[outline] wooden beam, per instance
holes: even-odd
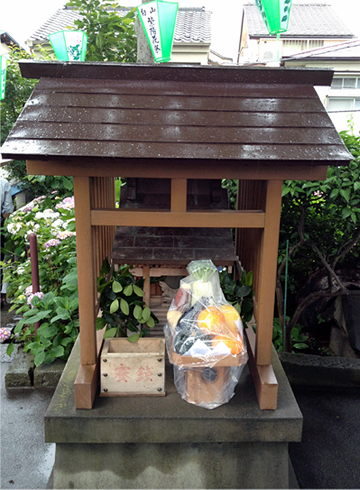
[[[265,214],[261,211],[238,211],[228,210],[175,212],[145,210],[139,209],[135,210],[121,209],[114,210],[104,209],[91,210],[91,224],[94,226],[104,225],[115,226],[144,226],[167,227],[233,228],[263,228],[265,221]]]
[[[251,325],[245,330],[249,360],[248,362],[259,404],[260,409],[268,409],[275,410],[277,407],[278,383],[271,364],[264,366],[260,366],[256,364],[255,355],[255,351],[256,337]]]
[[[185,266],[183,267],[168,267],[162,266],[160,267],[150,267],[150,277],[173,276],[185,276],[188,274]],[[143,277],[143,267],[136,267],[129,270],[133,275],[137,277]],[[113,259],[114,264],[118,264],[117,263],[116,259]]]
[[[96,340],[95,309],[94,299],[95,297],[94,270],[90,213],[90,177],[74,177],[75,218],[76,226],[77,261],[78,275],[79,313],[80,329],[80,356],[82,365],[92,365],[96,364]]]
[[[276,280],[278,249],[281,209],[282,185],[282,181],[267,181],[265,213],[265,224],[261,239],[259,284],[256,289],[257,313],[256,319],[257,323],[256,348],[256,352],[255,356],[257,365],[269,365],[271,361],[272,337]]]
[[[323,165],[313,165],[299,162],[295,165],[288,165],[277,162],[264,163],[260,162],[219,161],[193,162],[178,160],[174,161],[144,161],[112,159],[100,159],[96,161],[82,161],[70,160],[27,160],[27,174],[34,175],[91,176],[96,177],[131,177],[152,178],[156,176],[163,178],[214,179],[267,180],[325,180],[327,176],[327,162]]]

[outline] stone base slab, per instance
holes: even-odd
[[[169,444],[57,444],[53,488],[61,489],[78,488],[109,489],[184,489],[241,488],[290,488],[288,454],[287,443],[254,443]]]
[[[79,342],[76,342],[45,416],[45,442],[56,442],[56,456],[54,470],[54,488],[289,488],[288,442],[301,440],[302,416],[277,355],[274,350],[272,363],[279,385],[278,410],[260,410],[250,375],[246,365],[234,396],[228,403],[214,410],[208,410],[188,403],[181,399],[174,386],[172,365],[166,367],[166,397],[97,398],[92,410],[75,410],[73,383],[80,364]]]

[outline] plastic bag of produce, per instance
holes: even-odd
[[[180,287],[167,313],[167,323],[164,328],[166,343],[170,361],[174,366],[175,385],[181,396],[189,402],[208,408],[214,408],[229,401],[239,380],[242,369],[248,358],[243,336],[243,327],[240,316],[236,309],[226,301],[221,289],[218,271],[214,264],[209,260],[191,261],[187,268],[189,275],[180,281]]]

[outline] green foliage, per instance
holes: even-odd
[[[284,182],[279,252],[279,263],[285,255],[286,239],[290,240],[290,249],[302,240],[301,245],[289,259],[289,270],[292,291],[296,291],[305,283],[307,278],[318,268],[323,266],[320,256],[311,245],[315,243],[323,258],[329,263],[342,252],[351,239],[355,238],[360,220],[360,138],[342,132],[342,137],[355,158],[348,167],[329,167],[327,179],[323,182],[299,181],[288,181]],[[359,245],[357,242],[340,261],[348,261],[359,258]],[[299,230],[299,223],[303,212],[305,216],[303,230]]]
[[[14,334],[18,336],[17,341],[24,342],[24,352],[31,352],[34,356],[35,367],[41,365],[42,363],[49,364],[59,358],[63,360],[67,359],[76,340],[79,330],[78,302],[77,283],[75,288],[73,278],[76,274],[76,269],[69,271],[70,280],[66,275],[60,288],[62,296],[57,295],[53,292],[46,293],[42,298],[34,296],[31,301],[32,308],[24,313],[22,320],[15,327]],[[35,326],[36,322],[41,322],[39,327],[35,333]],[[8,350],[10,353],[12,348],[10,343]]]
[[[229,204],[231,209],[236,209],[237,191],[237,181],[234,179],[223,179],[222,182],[222,187],[226,189],[227,189]]]
[[[136,280],[130,271],[130,266],[120,266],[118,271],[110,270],[109,262],[106,258],[103,263],[100,276],[98,279],[98,290],[100,294],[100,307],[102,311],[102,316],[97,319],[97,330],[106,327],[104,338],[113,337],[127,337],[127,330],[133,333],[128,339],[134,341],[143,336],[147,335],[149,331],[145,327],[153,328],[155,324],[159,321],[143,300],[143,279]]]
[[[291,330],[292,350],[293,353],[303,352],[304,350],[309,349],[309,343],[308,345],[309,337],[302,333],[302,327],[298,324]],[[279,318],[275,318],[273,325],[273,334],[272,339],[275,350],[279,352],[283,351],[283,330]],[[287,316],[287,321],[291,320]]]
[[[66,5],[75,9],[80,12],[81,18],[74,23],[78,29],[86,32],[88,39],[86,61],[136,62],[137,39],[134,29],[135,16],[136,8],[132,8],[131,11],[124,16],[120,16],[117,10],[118,6],[117,2],[94,0],[70,0]]]
[[[73,198],[60,199],[58,195],[53,194],[49,197],[42,196],[33,200],[24,207],[11,214],[6,223],[9,237],[5,246],[8,258],[3,262],[4,282],[9,282],[7,293],[12,303],[10,310],[16,310],[16,314],[22,314],[23,318],[17,325],[12,335],[8,350],[11,354],[14,342],[25,342],[25,348],[34,354],[36,365],[52,362],[56,358],[66,359],[76,338],[78,331],[78,310],[75,223],[74,218],[74,203]],[[36,233],[37,237],[40,292],[32,293],[31,261],[27,254],[30,233]],[[35,334],[34,322],[41,321],[41,326]]]
[[[241,278],[235,281],[225,268],[220,273],[220,284],[226,300],[238,311],[245,325],[252,319],[253,311],[253,298],[252,279],[253,275],[251,270],[249,273],[244,272]]]
[[[283,321],[283,295],[282,286],[284,279],[284,270],[286,242],[289,239],[288,280],[288,313],[291,319],[287,324],[287,349],[291,346],[291,331],[298,322],[303,311],[319,298],[326,299],[347,291],[336,274],[340,267],[358,263],[360,250],[359,240],[360,236],[359,226],[360,220],[360,137],[344,131],[341,135],[347,147],[354,157],[348,167],[329,166],[326,180],[320,182],[302,181],[288,181],[284,182],[279,249],[279,261],[277,287],[277,301],[279,318]],[[326,284],[321,291],[310,290],[299,299],[295,296],[310,280],[316,272],[324,269]]]

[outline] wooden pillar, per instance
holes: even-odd
[[[148,264],[144,264],[142,268],[143,270],[143,275],[144,281],[143,288],[144,294],[143,299],[147,306],[150,306],[150,297],[151,293],[150,288],[150,267]]]
[[[96,341],[95,308],[94,300],[95,296],[94,270],[91,229],[90,213],[91,209],[90,202],[90,177],[74,177],[75,218],[76,224],[78,280],[79,308],[80,333],[81,365],[95,365],[97,360]]]
[[[187,212],[187,179],[177,179],[173,178],[171,181],[171,212]]]
[[[260,267],[259,282],[257,290],[257,312],[256,321],[257,325],[256,336],[256,348],[255,355],[257,365],[269,365],[271,362],[271,355],[273,323],[276,279],[280,222],[281,210],[282,180],[268,180],[266,188],[265,219],[265,226],[262,234],[260,254]]]

